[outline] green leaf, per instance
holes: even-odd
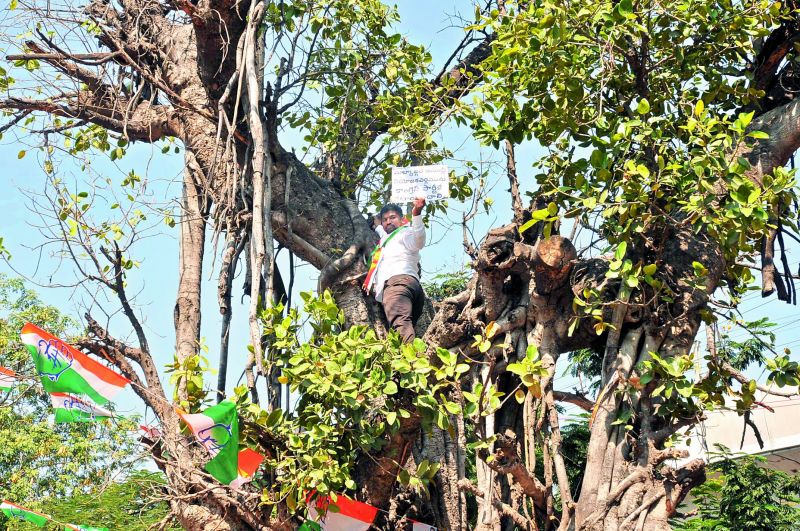
[[[694,111],[695,116],[699,118],[703,114],[705,107],[704,103],[702,99],[701,99],[697,101],[695,106]]]
[[[457,415],[461,413],[461,407],[458,403],[447,401],[445,399],[444,405],[448,412],[454,415]]]
[[[276,426],[278,422],[282,415],[282,411],[279,407],[270,413],[268,417],[266,422],[266,426],[270,428]]]
[[[740,114],[738,118],[741,122],[744,128],[746,128],[751,122],[754,116],[754,111],[750,111],[752,112],[744,113]]]
[[[639,101],[639,102],[636,110],[638,114],[642,115],[647,114],[650,110],[650,105],[647,99],[643,98]]]
[[[615,249],[615,259],[618,260],[622,260],[624,257],[626,253],[627,249],[627,241],[623,241],[618,244],[616,251]]]

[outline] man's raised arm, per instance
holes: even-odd
[[[412,209],[412,219],[410,229],[405,236],[404,241],[405,245],[411,250],[420,250],[425,246],[426,238],[425,228],[422,219],[421,213],[426,203],[425,197],[417,197],[414,202]]]

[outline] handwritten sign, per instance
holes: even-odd
[[[449,171],[446,165],[428,165],[424,166],[400,167],[392,167],[392,193],[391,200],[397,203],[412,202],[418,195],[422,195],[429,201],[441,200],[449,197]]]

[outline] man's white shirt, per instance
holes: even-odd
[[[420,250],[424,247],[426,238],[425,229],[421,216],[412,216],[412,220],[409,226],[393,237],[382,250],[380,261],[375,272],[375,297],[377,301],[382,302],[382,296],[385,282],[395,275],[409,275],[419,279],[419,272]],[[385,231],[382,226],[378,225],[375,230],[379,234],[382,244],[389,235]]]

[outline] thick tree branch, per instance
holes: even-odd
[[[791,13],[791,19],[786,21],[772,32],[763,42],[749,69],[752,75],[752,87],[766,92],[765,96],[758,102],[761,112],[766,112],[779,105],[786,103],[786,87],[782,81],[782,75],[778,74],[779,69],[783,61],[800,35],[798,31],[797,14]],[[789,8],[796,9],[798,3],[792,0],[787,3]],[[752,110],[756,108],[756,103],[752,103],[746,110]]]
[[[800,100],[795,100],[782,106],[775,108],[753,120],[747,130],[751,131],[758,130],[768,134],[769,138],[760,140],[751,147],[741,150],[738,154],[746,157],[753,168],[747,174],[758,183],[762,183],[762,176],[770,174],[775,168],[785,165],[791,156],[800,146]]]
[[[33,52],[19,55],[10,55],[5,58],[9,61],[28,60],[36,59],[43,60],[72,79],[79,81],[86,84],[88,90],[97,98],[111,94],[112,88],[104,84],[99,76],[92,72],[76,65],[69,60],[68,56],[61,53],[49,53],[44,50],[34,41],[26,41],[26,47]],[[99,55],[107,56],[112,54],[87,54],[92,56]]]
[[[171,108],[159,105],[152,105],[148,102],[141,102],[127,113],[121,110],[127,108],[128,100],[121,98],[110,107],[103,102],[95,101],[94,96],[84,91],[71,97],[68,101],[56,103],[55,101],[13,97],[0,101],[0,110],[4,109],[45,113],[56,116],[90,122],[127,137],[130,140],[139,140],[149,142],[154,142],[168,136],[178,136],[180,129]]]
[[[592,412],[595,403],[581,394],[553,390],[553,396],[556,401],[570,403],[577,406],[586,411]]]
[[[795,388],[793,391],[783,391],[770,388],[757,383],[756,385],[756,389],[770,395],[785,397],[792,397],[800,395],[800,389]],[[728,362],[722,362],[722,368],[730,374],[730,376],[742,384],[748,385],[752,380],[736,369]]]
[[[499,435],[495,445],[494,459],[488,460],[488,455],[480,455],[489,468],[500,474],[509,475],[521,489],[523,493],[531,498],[537,508],[542,511],[546,511],[547,491],[545,487],[525,466],[516,452],[515,441],[503,435]]]

